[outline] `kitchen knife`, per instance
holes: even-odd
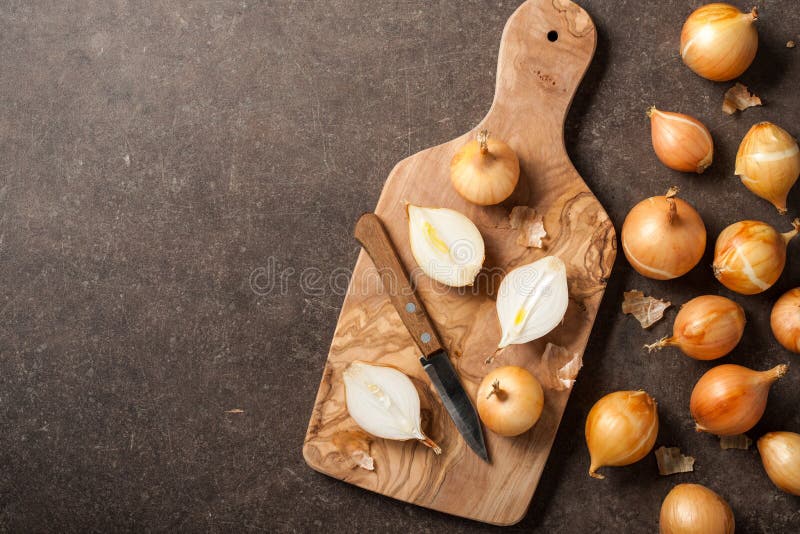
[[[421,301],[417,297],[390,238],[378,216],[371,212],[360,217],[355,228],[355,236],[372,260],[379,273],[385,290],[407,329],[422,352],[421,363],[458,430],[468,444],[484,461],[489,462],[481,425],[475,409],[459,380],[458,376]]]

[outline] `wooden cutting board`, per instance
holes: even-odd
[[[615,231],[606,213],[572,165],[564,147],[563,126],[569,106],[596,48],[596,29],[587,13],[569,0],[527,0],[508,20],[501,39],[495,98],[487,117],[470,133],[402,160],[390,173],[375,210],[382,219],[434,322],[466,389],[474,402],[477,385],[490,370],[501,365],[521,365],[542,378],[541,356],[548,341],[579,353],[584,351],[616,254]],[[570,393],[546,390],[543,416],[530,432],[515,438],[504,438],[485,431],[491,465],[484,463],[467,447],[441,404],[418,360],[418,350],[386,295],[374,266],[363,250],[357,260],[335,333],[302,450],[307,463],[318,471],[375,492],[440,511],[498,525],[516,524],[525,514],[543,470]],[[358,428],[346,411],[341,373],[350,362],[357,359],[394,365],[413,378],[422,399],[424,430],[444,451],[440,457],[415,441],[402,442],[374,439],[370,450],[375,462],[374,472],[353,467],[332,442],[337,432]],[[567,265],[571,301],[563,324],[541,340],[507,348],[492,364],[484,363],[501,338],[494,297],[503,273],[547,255],[558,255]],[[469,216],[481,230],[486,246],[485,270],[475,287],[463,290],[441,288],[419,272],[410,251],[404,201],[423,206],[452,208]],[[512,146],[521,161],[521,180],[513,196],[500,206],[478,207],[457,196],[449,181],[449,163],[454,153],[483,127]],[[516,244],[517,231],[510,228],[508,215],[515,205],[528,205],[542,213],[548,234],[544,249],[528,249]]]

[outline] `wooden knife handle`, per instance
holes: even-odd
[[[418,298],[391,240],[378,216],[373,213],[368,213],[361,216],[356,225],[354,234],[372,260],[380,276],[383,286],[404,324],[425,357],[429,356],[443,348],[433,325],[422,303]]]

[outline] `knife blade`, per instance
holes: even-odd
[[[474,407],[458,378],[457,374],[446,352],[442,350],[428,357],[421,357],[420,361],[441,399],[450,416],[459,432],[473,451],[485,461],[489,462],[488,455],[480,422]]]
[[[360,217],[355,228],[355,236],[372,260],[381,278],[383,286],[404,324],[422,353],[420,361],[457,429],[471,449],[484,461],[489,462],[481,424],[478,415],[457,374],[422,303],[418,298],[393,244],[379,217],[371,212]]]

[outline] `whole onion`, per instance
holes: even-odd
[[[773,334],[781,345],[788,350],[796,353],[800,353],[800,288],[795,288],[790,290],[780,297],[773,307],[771,315],[771,326]]]
[[[678,188],[671,188],[666,195],[648,198],[634,206],[628,214],[623,224],[621,238],[623,251],[631,266],[645,277],[661,280],[673,279],[685,274],[695,266],[702,258],[706,245],[706,229],[701,217],[691,205],[677,197]]]
[[[774,382],[785,375],[788,370],[788,365],[779,365],[767,371],[760,372],[733,364],[726,364],[712,368],[702,376],[693,389],[690,402],[690,411],[696,423],[696,429],[721,436],[741,434],[751,429],[761,418],[765,410],[769,391]]]
[[[700,484],[679,484],[672,489],[665,498],[662,504],[659,521],[659,528],[660,534],[734,534],[735,520],[731,509],[727,502],[715,492]]]
[[[625,466],[639,461],[651,451],[657,437],[659,425],[656,401],[644,391],[618,391],[605,396],[595,403],[588,415],[585,428],[585,435],[591,459],[589,474],[594,478],[603,479],[603,475],[596,472],[602,466]]]
[[[684,63],[700,76],[715,81],[727,81],[738,77],[749,67],[755,57],[758,47],[758,34],[754,23],[758,18],[758,12],[754,7],[750,13],[744,13],[734,6],[723,3],[712,3],[700,7],[689,16],[682,29],[680,53]]]

